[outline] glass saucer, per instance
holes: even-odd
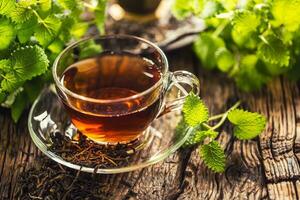
[[[48,157],[61,164],[74,169],[91,173],[112,174],[133,171],[156,163],[163,160],[173,153],[184,143],[191,133],[191,129],[187,129],[182,133],[176,135],[176,127],[182,118],[181,113],[181,109],[168,113],[153,121],[149,128],[144,132],[142,142],[138,142],[131,153],[127,155],[127,162],[121,164],[117,163],[113,165],[103,166],[92,166],[85,164],[74,162],[67,159],[52,148],[54,144],[51,134],[58,132],[64,134],[71,142],[78,143],[78,140],[73,139],[77,132],[76,128],[70,123],[70,120],[65,111],[56,94],[54,85],[52,85],[43,90],[31,108],[28,120],[28,125],[31,137],[36,146]],[[181,91],[174,86],[166,99],[169,100],[183,95]],[[119,144],[128,148],[132,148],[123,144]]]

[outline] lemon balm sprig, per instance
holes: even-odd
[[[201,99],[197,95],[190,93],[185,102],[183,108],[183,119],[176,128],[177,134],[181,134],[188,128],[192,128],[193,130],[191,135],[183,146],[185,147],[199,145],[199,149],[200,155],[206,165],[215,172],[222,172],[225,170],[226,162],[226,156],[220,144],[215,139],[220,133],[216,130],[219,128],[227,121],[233,125],[233,134],[236,138],[241,140],[252,139],[259,135],[264,130],[266,123],[265,117],[257,113],[246,111],[238,108],[240,105],[240,101],[237,102],[225,112],[214,116],[209,116],[209,112],[207,107]],[[220,120],[213,126],[211,126],[207,123],[218,120]]]

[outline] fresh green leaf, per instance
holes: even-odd
[[[16,97],[14,102],[11,107],[11,115],[14,122],[16,123],[19,119],[28,102],[28,101],[24,92],[20,92]]]
[[[2,89],[8,92],[12,92],[23,84],[25,82],[21,79],[20,79],[14,71],[12,71],[4,75],[3,76],[3,80],[1,81],[1,85]]]
[[[272,23],[276,26],[285,25],[286,28],[290,31],[296,31],[299,27],[300,23],[299,16],[300,4],[300,0],[274,0],[272,8],[272,13],[275,19]]]
[[[29,46],[23,47],[17,50],[12,54],[11,65],[11,70],[7,73],[5,74],[3,78],[4,78],[1,82],[1,86],[3,90],[10,92],[14,91],[17,88],[21,86],[24,82],[24,81],[29,80],[36,76],[40,75],[46,71],[49,63],[47,57],[44,52],[43,49],[36,45],[34,46]]]
[[[23,23],[19,24],[17,24],[17,36],[21,44],[23,44],[29,41],[29,40],[33,34],[35,29],[37,25],[37,21],[36,17],[31,17],[30,19]]]
[[[39,0],[38,3],[40,9],[39,10],[39,14],[44,18],[51,12],[52,4],[52,0]]]
[[[82,22],[77,22],[71,15],[67,15],[60,18],[61,23],[61,27],[59,33],[59,39],[64,42],[69,42],[74,36],[75,38],[77,37],[73,32],[74,26],[75,26],[79,23],[84,23]],[[86,31],[85,29],[86,32],[81,35],[82,36],[87,32],[87,28]],[[86,23],[88,22],[83,22]]]
[[[247,35],[239,33],[237,30],[238,29],[232,29],[231,34],[231,36],[234,42],[238,45],[240,49],[242,49],[246,48],[252,50],[257,48],[257,44],[259,41],[256,35],[252,34],[247,34]]]
[[[58,0],[59,3],[64,9],[69,10],[73,10],[78,9],[80,1],[76,0]]]
[[[208,130],[196,131],[194,138],[193,142],[194,141],[196,143],[202,142],[207,138],[215,139],[218,135],[218,132],[215,131],[210,129]]]
[[[247,10],[243,10],[241,11],[236,11],[232,20],[233,27],[237,32],[239,34],[248,35],[253,32],[257,32],[257,28],[260,24],[260,20],[258,16],[253,12],[251,12]]]
[[[20,77],[24,80],[29,80],[36,76],[40,75],[46,71],[49,63],[46,55],[43,49],[36,45],[34,46],[30,46],[22,47],[14,52],[12,55],[12,63],[13,69],[18,75],[18,77]]]
[[[37,76],[39,77],[36,77],[31,80],[26,82],[23,87],[24,89],[24,93],[26,94],[26,98],[27,98],[29,103],[35,102],[34,101],[38,96],[43,88],[44,88],[45,84],[42,84],[45,82],[41,76]]]
[[[290,54],[288,48],[284,45],[282,41],[274,35],[270,35],[266,37],[263,37],[263,39],[259,46],[258,45],[258,49],[257,53],[260,58],[266,62],[268,62],[272,64],[278,64],[281,66],[288,66],[289,64]]]
[[[34,12],[31,6],[35,4],[37,2],[33,1],[30,1],[31,0],[27,1],[19,1],[18,4],[17,2],[15,7],[9,14],[9,15],[14,22],[18,23],[22,23],[30,19],[34,14]]]
[[[260,73],[257,69],[257,65],[261,64],[258,59],[256,55],[252,54],[249,55],[246,55],[242,57],[240,62],[238,66],[232,71],[234,77],[238,87],[243,90],[246,91],[251,91],[255,89],[258,89],[270,79],[266,76]],[[236,70],[235,72],[233,71]]]
[[[264,130],[266,125],[266,121],[265,117],[257,113],[253,113],[239,109],[233,109],[228,115],[228,119],[234,126],[234,134],[237,138],[242,140],[255,138],[257,136]]]
[[[218,49],[225,46],[224,41],[219,37],[212,35],[214,34],[208,33],[201,33],[197,40],[196,40],[194,44],[194,48],[196,55],[200,58],[203,67],[210,69],[214,68],[216,65],[216,63],[215,54]]]
[[[225,9],[231,11],[229,10],[233,10],[237,8],[238,4],[240,1],[238,0],[219,0],[222,4]]]
[[[97,27],[100,33],[100,34],[104,34],[105,32],[105,23],[106,7],[106,2],[108,1],[104,0],[98,0],[98,4],[94,12],[95,12],[96,22]]]
[[[11,43],[14,39],[15,35],[14,27],[10,20],[4,18],[0,18],[0,36],[1,34],[0,41],[0,50],[2,50],[8,48]]]
[[[175,0],[172,5],[172,12],[174,16],[178,19],[183,19],[191,15],[192,14],[200,14],[204,6],[204,1],[200,0],[187,0],[189,1],[183,0]]]
[[[0,103],[4,102],[6,98],[6,96],[7,96],[4,92],[0,91]]]
[[[228,72],[232,66],[233,66],[235,61],[234,58],[234,57],[230,51],[224,47],[220,47],[215,53],[216,61],[217,61],[217,65],[220,70],[224,72]]]
[[[88,23],[84,22],[78,22],[80,23],[76,23],[73,27],[71,31],[71,33],[74,37],[79,38],[81,38],[87,31],[89,27]]]
[[[12,12],[15,6],[15,2],[17,1],[13,0],[0,0],[0,14],[5,16],[6,15],[7,15]]]
[[[37,27],[35,31],[35,36],[39,43],[43,46],[47,46],[52,42],[54,41],[58,34],[61,26],[61,22],[56,16],[52,15],[50,16],[49,16],[45,19],[41,21],[39,21],[39,25]]]
[[[209,116],[208,112],[208,108],[206,107],[204,103],[200,98],[200,97],[192,93],[190,93],[187,97],[184,103],[183,107],[183,111],[185,122],[190,126],[194,127],[198,126],[202,123],[207,121]]]
[[[0,60],[0,73],[2,71],[4,73],[9,73],[11,69],[11,61],[8,59],[2,59],[4,60]]]
[[[224,152],[220,145],[217,141],[214,140],[209,143],[210,144],[205,144],[200,147],[200,155],[206,165],[215,172],[224,172],[226,163],[226,157]]]

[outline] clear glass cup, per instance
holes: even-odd
[[[189,72],[185,71],[181,71],[170,72],[168,62],[166,57],[162,50],[154,44],[148,41],[138,37],[126,35],[111,35],[109,36],[95,36],[83,39],[68,46],[58,57],[55,62],[52,70],[58,96],[63,104],[73,124],[79,131],[90,139],[98,143],[127,143],[140,137],[146,130],[153,120],[169,112],[179,109],[183,105],[187,92],[182,96],[170,101],[165,99],[171,88],[175,86],[183,89],[180,91],[192,91],[196,94],[199,94],[199,81],[196,76]],[[63,84],[62,78],[66,69],[75,63],[106,54],[119,54],[117,55],[127,54],[139,56],[152,62],[159,68],[160,74],[159,79],[150,87],[133,95],[126,97],[109,99],[93,98],[72,91]],[[114,70],[115,65],[108,65],[105,70],[109,72]],[[136,104],[134,103],[139,102],[138,106],[126,107],[128,105]],[[130,72],[125,76],[130,80]],[[106,77],[98,77],[101,79]]]

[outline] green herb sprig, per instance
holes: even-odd
[[[89,27],[93,25],[97,26],[101,34],[104,30],[104,20],[106,0],[92,0],[88,1],[68,0],[0,0],[0,31],[1,35],[0,40],[0,104],[5,107],[11,108],[11,114],[14,121],[18,120],[24,108],[34,101],[46,82],[51,80],[50,70],[49,66],[51,66],[55,58],[70,41],[81,38],[87,31]],[[82,15],[87,12],[92,13],[94,17],[90,20],[86,21]],[[92,47],[96,44],[91,44]]]
[[[197,145],[199,145],[199,149],[200,155],[206,165],[215,172],[222,172],[225,170],[226,162],[226,156],[220,144],[215,140],[219,133],[217,129],[221,127],[227,120],[233,125],[233,134],[237,139],[242,140],[252,139],[259,135],[264,130],[266,125],[266,121],[265,117],[257,113],[254,113],[240,109],[238,109],[240,102],[236,103],[224,113],[212,116],[209,116],[208,109],[202,100],[195,94],[191,93],[186,99],[183,108],[183,120],[178,125],[176,129],[176,134],[183,134],[188,127],[192,129],[191,135],[182,147],[187,147]],[[219,120],[214,126],[210,126],[209,122]]]
[[[202,66],[208,69],[218,69],[234,79],[238,87],[245,91],[249,91],[258,89],[274,77],[283,74],[294,80],[299,80],[300,76],[300,21],[299,16],[300,4],[300,0],[244,0],[246,1],[234,0],[175,0],[172,9],[174,15],[179,19],[183,19],[192,15],[202,18],[205,22],[207,27],[206,31],[200,34],[194,45],[194,51],[202,63]]]

